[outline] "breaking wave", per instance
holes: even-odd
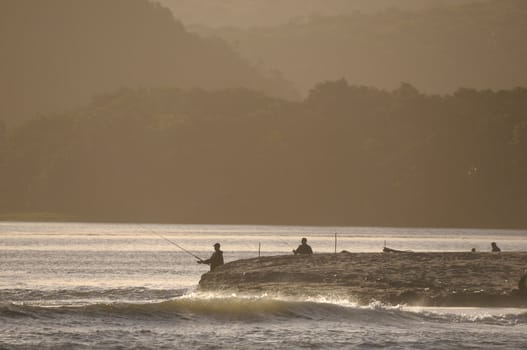
[[[98,302],[82,305],[40,305],[12,302],[0,303],[0,319],[27,318],[118,318],[152,320],[197,320],[207,319],[211,321],[238,320],[256,322],[302,319],[307,320],[330,320],[362,323],[390,324],[403,322],[472,323],[499,325],[527,324],[527,312],[519,310],[512,312],[504,311],[498,314],[482,312],[474,313],[457,311],[453,312],[443,309],[440,313],[428,309],[410,310],[402,306],[391,307],[376,303],[366,306],[361,306],[345,301],[309,300],[293,300],[264,297],[244,297],[232,296],[216,297],[210,296],[204,297],[193,294],[159,302]]]

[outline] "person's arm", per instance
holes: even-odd
[[[210,265],[212,260],[214,256],[214,252],[213,254],[210,258],[205,260],[200,260],[196,262],[199,264],[208,264]]]

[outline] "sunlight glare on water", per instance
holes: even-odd
[[[301,347],[327,349],[356,347],[411,349],[434,348],[456,349],[468,342],[484,349],[501,349],[522,348],[527,330],[527,313],[523,309],[483,308],[421,308],[401,306],[386,306],[376,302],[362,307],[348,299],[329,296],[288,298],[262,293],[254,295],[238,295],[196,291],[200,276],[209,270],[207,266],[196,264],[196,259],[164,239],[168,239],[202,258],[210,257],[215,242],[221,242],[226,262],[256,257],[260,245],[262,255],[290,254],[304,236],[316,252],[334,252],[337,232],[337,251],[380,252],[385,242],[391,248],[418,251],[468,251],[473,247],[480,251],[489,251],[491,241],[497,241],[503,251],[527,250],[526,232],[500,230],[372,228],[366,227],[315,227],[115,224],[0,222],[0,348],[31,348],[38,349],[75,348],[88,349],[157,348],[294,349]]]

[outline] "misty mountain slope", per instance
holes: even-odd
[[[0,107],[0,119],[11,121],[27,118],[35,113],[59,110],[86,103],[93,94],[112,91],[121,87],[160,87],[165,86],[210,88],[249,87],[283,97],[294,97],[294,92],[289,85],[278,77],[266,77],[245,62],[225,44],[219,40],[203,39],[187,32],[167,8],[144,0],[5,0],[0,3],[0,95],[3,101]]]
[[[315,16],[329,16],[349,14],[356,12],[368,13],[396,7],[402,9],[420,9],[438,7],[455,4],[471,3],[484,0],[359,0],[223,0],[219,1],[203,0],[159,0],[159,2],[172,9],[186,25],[208,26],[214,28],[227,26],[232,27],[244,27],[244,28],[284,24],[296,18]]]
[[[504,89],[527,85],[527,71],[524,66],[527,61],[527,46],[524,41],[527,36],[527,2],[522,0],[497,0],[471,4],[446,6],[418,11],[405,11],[393,9],[371,14],[356,13],[349,15],[326,17],[313,17],[276,27],[245,29],[227,28],[207,32],[208,35],[219,35],[231,43],[243,56],[268,68],[279,70],[305,94],[317,82],[345,77],[352,83],[376,86],[383,88],[395,88],[402,81],[407,81],[425,91],[435,93],[446,93],[454,91],[459,87]]]

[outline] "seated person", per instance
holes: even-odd
[[[293,252],[295,255],[300,254],[313,254],[312,248],[307,244],[307,239],[302,237],[301,244],[296,250],[294,248]]]
[[[493,252],[499,252],[502,250],[497,246],[498,245],[494,242],[491,243],[492,251]]]

